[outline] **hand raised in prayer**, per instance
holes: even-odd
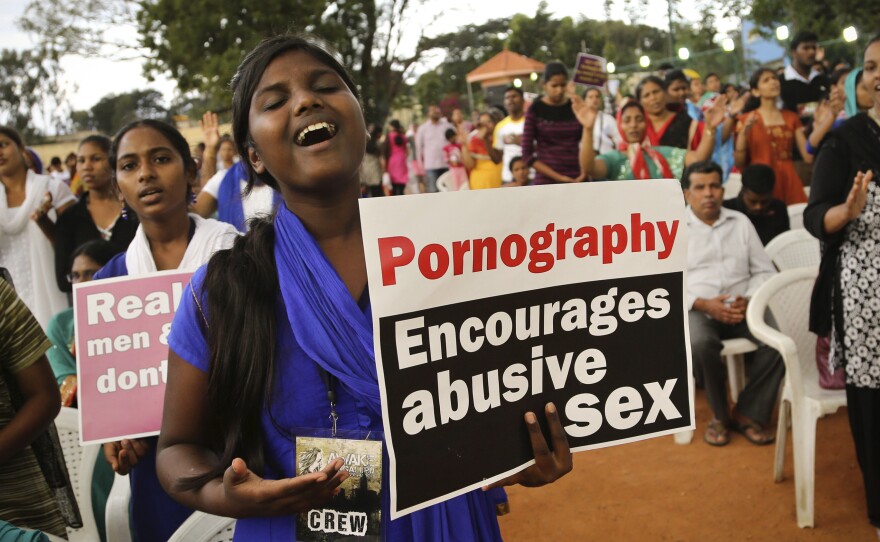
[[[598,116],[598,111],[588,106],[586,102],[580,97],[575,94],[572,98],[572,109],[577,119],[585,129],[592,129]]]
[[[220,141],[219,124],[217,114],[208,110],[203,116],[200,122],[206,149],[211,149],[212,153],[218,146]]]
[[[737,115],[741,113],[745,107],[751,95],[749,93],[745,93],[738,97],[731,103],[730,110],[731,115]]]
[[[864,209],[866,204],[868,188],[873,178],[873,171],[869,169],[868,173],[858,172],[854,180],[852,188],[845,202],[848,220],[853,220],[859,216]]]
[[[103,450],[105,458],[115,472],[121,475],[127,475],[150,450],[150,446],[145,439],[124,439],[121,441],[103,443]]]
[[[705,122],[708,127],[713,130],[723,123],[726,116],[726,111],[727,97],[723,95],[720,95],[710,109],[705,114]]]
[[[340,457],[329,463],[325,468],[318,472],[277,480],[263,479],[248,469],[246,464],[241,458],[235,458],[223,477],[223,487],[226,499],[240,511],[237,517],[274,516],[295,514],[325,505],[339,490],[339,486],[350,474],[346,471],[340,470],[345,463]]]
[[[528,487],[537,487],[554,482],[571,471],[573,466],[572,457],[566,435],[562,426],[554,403],[548,403],[545,407],[545,416],[549,425],[553,448],[550,449],[544,437],[535,414],[531,412],[525,413],[525,420],[529,434],[535,458],[534,464],[519,472],[483,488],[485,490],[493,488],[518,484]]]

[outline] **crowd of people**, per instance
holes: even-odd
[[[160,436],[107,443],[97,466],[92,501],[106,500],[113,472],[129,475],[132,488],[131,527],[137,541],[166,540],[194,509],[237,518],[236,540],[294,539],[294,514],[325,503],[347,475],[336,460],[319,473],[294,477],[288,428],[320,426],[332,407],[342,429],[382,431],[382,423],[357,198],[546,184],[671,178],[681,180],[689,232],[686,300],[696,382],[704,388],[712,413],[702,440],[713,447],[726,445],[735,431],[757,446],[774,442],[770,424],[784,368],[780,355],[752,337],[744,318],[750,297],[775,270],[762,247],[790,227],[786,206],[807,203],[804,226],[823,242],[823,257],[811,314],[811,329],[831,341],[830,365],[845,372],[850,424],[865,485],[870,522],[880,531],[880,330],[873,318],[880,308],[875,282],[880,275],[879,199],[875,180],[880,168],[880,39],[869,43],[862,67],[817,63],[817,36],[803,31],[791,40],[791,63],[782,71],[758,68],[746,89],[688,69],[668,69],[640,80],[631,93],[610,96],[601,88],[578,89],[562,62],[546,64],[540,96],[528,104],[520,87],[506,88],[502,101],[472,115],[427,104],[425,122],[406,130],[398,120],[368,124],[359,105],[357,85],[331,53],[307,37],[270,37],[245,57],[233,80],[232,135],[221,136],[216,114],[202,117],[203,142],[193,148],[173,125],[137,119],[112,137],[89,135],[64,162],[54,156],[43,175],[41,160],[12,128],[0,127],[0,264],[0,363],[0,521],[57,535],[82,519],[38,466],[54,460],[51,422],[60,405],[76,407],[77,382],[71,288],[76,283],[176,269],[195,271],[172,325],[164,419]],[[381,516],[388,540],[500,540],[496,514],[506,484],[535,486],[553,482],[571,469],[571,458],[554,404],[544,410],[554,443],[549,454],[534,413],[526,414],[537,463],[485,491],[476,491],[389,522],[386,505]],[[760,345],[749,361],[749,379],[735,406],[728,404],[721,340],[745,336]],[[743,188],[724,201],[724,185],[735,174]],[[334,404],[327,404],[328,381],[339,383]]]

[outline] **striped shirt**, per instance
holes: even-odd
[[[560,174],[574,178],[580,175],[579,154],[579,145],[582,133],[582,126],[576,118],[569,102],[557,106],[549,105],[538,99],[531,105],[526,113],[522,142],[523,160],[531,166],[538,160]],[[533,184],[554,184],[557,182],[537,172]]]
[[[0,466],[0,518],[17,526],[40,530],[60,536],[66,536],[65,523],[33,452],[29,446]],[[10,374],[14,376],[36,363],[51,346],[36,320],[9,284],[0,278],[0,362],[4,368],[0,373],[0,428],[5,427],[14,417],[6,376]]]

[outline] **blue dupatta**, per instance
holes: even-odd
[[[363,312],[321,249],[296,215],[282,204],[275,217],[276,242],[274,250],[281,294],[288,319],[296,341],[307,355],[326,371],[334,376],[377,417],[381,417],[381,403],[373,344],[371,311]],[[485,492],[477,490],[416,512],[390,523],[388,532],[389,540],[414,541],[426,540],[472,542],[502,540],[495,513],[495,505],[507,500],[505,491],[501,488]],[[383,514],[387,522],[389,492],[385,492]],[[383,483],[388,483],[386,473]]]
[[[223,178],[218,191],[218,220],[232,225],[245,234],[247,229],[242,201],[241,180],[248,178],[243,162],[239,161],[235,163],[228,169]],[[273,190],[273,209],[277,209],[281,201],[281,196],[277,190]]]

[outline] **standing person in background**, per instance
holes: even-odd
[[[458,140],[458,134],[452,129],[448,129],[446,135],[448,143],[444,148],[444,153],[451,177],[451,182],[449,186],[449,191],[456,191],[469,184],[469,177],[467,169],[464,164],[463,153],[463,146]]]
[[[74,491],[70,483],[62,451],[53,422],[60,409],[60,399],[51,368],[44,354],[51,346],[36,321],[8,283],[0,278],[0,479],[2,483],[0,494],[0,519],[21,527],[36,529],[61,537],[67,537],[65,525],[82,526]]]
[[[479,189],[498,188],[502,186],[501,159],[501,152],[497,150],[493,144],[492,139],[495,128],[495,122],[493,116],[488,112],[483,112],[479,115],[477,129],[471,134],[459,133],[459,141],[462,151],[462,158],[464,166],[469,169],[469,183],[471,189]]]
[[[425,172],[428,193],[437,192],[436,183],[437,178],[447,171],[442,148],[447,144],[445,134],[447,129],[454,128],[452,124],[442,117],[440,109],[437,105],[428,105],[428,120],[417,129],[415,142],[418,158]]]
[[[880,343],[877,339],[880,329],[876,308],[880,301],[876,281],[880,267],[880,245],[875,236],[880,227],[880,189],[876,180],[880,167],[880,35],[870,41],[864,52],[864,81],[874,104],[867,113],[858,113],[832,132],[819,151],[811,185],[810,202],[804,213],[804,227],[823,243],[823,255],[810,306],[810,330],[821,337],[831,335],[830,369],[845,368],[847,411],[858,462],[862,473],[869,521],[880,538]]]
[[[806,152],[806,139],[801,121],[795,113],[787,110],[780,110],[777,103],[780,93],[780,82],[775,73],[767,68],[761,68],[751,76],[750,85],[753,100],[748,113],[740,115],[735,146],[735,163],[740,169],[749,164],[765,164],[773,168],[776,180],[773,195],[788,205],[807,202],[807,198],[800,178],[794,166],[792,150],[795,144],[807,162],[812,162],[812,156]]]
[[[188,143],[174,127],[156,120],[140,120],[125,126],[115,136],[111,150],[110,163],[116,184],[128,205],[137,214],[140,224],[134,239],[125,252],[117,255],[94,276],[95,280],[124,276],[136,276],[166,270],[193,271],[208,260],[215,251],[229,247],[237,236],[237,230],[230,225],[188,213],[196,171]],[[155,471],[156,436],[105,443],[103,447],[105,457],[117,474],[129,476],[131,486],[130,525],[137,541],[167,540],[192,511],[173,501],[160,486]]]
[[[504,90],[504,106],[509,114],[497,124],[493,136],[495,149],[502,151],[502,183],[509,183],[513,181],[509,165],[513,156],[522,156],[522,136],[525,123],[524,99],[523,91],[519,88],[511,86]]]
[[[115,245],[118,252],[126,249],[134,237],[138,224],[136,216],[130,211],[123,215],[124,204],[112,182],[112,172],[109,165],[110,139],[101,135],[93,135],[87,137],[80,142],[78,149],[78,168],[83,184],[87,190],[79,201],[66,212],[60,215],[57,222],[54,263],[55,275],[59,289],[64,292],[72,292],[71,284],[68,280],[72,255],[78,247],[91,240],[102,239]]]
[[[532,104],[525,116],[525,124],[522,139],[522,155],[525,162],[536,171],[534,184],[553,184],[565,182],[580,182],[586,179],[586,174],[581,169],[579,161],[579,146],[582,136],[583,128],[572,110],[572,104],[569,94],[573,94],[573,88],[567,91],[569,82],[567,71],[564,65],[558,62],[551,62],[546,65],[542,83],[543,95]]]
[[[677,113],[681,111],[686,111],[689,92],[689,79],[681,69],[676,69],[667,72],[663,81],[666,87],[667,99],[666,108],[673,113]]]
[[[690,144],[697,132],[698,123],[689,116],[686,107],[686,102],[682,104],[682,109],[677,112],[670,111],[667,107],[669,100],[664,81],[656,76],[648,76],[641,80],[636,88],[636,100],[640,102],[647,117],[647,138],[651,145],[673,147],[683,149],[694,148]]]
[[[407,167],[407,140],[399,120],[393,119],[389,123],[390,128],[385,137],[383,152],[385,159],[384,169],[389,175],[391,180],[393,195],[403,195],[406,187],[409,181],[409,171]]]
[[[601,154],[612,151],[617,149],[622,139],[615,118],[602,110],[603,103],[601,90],[597,88],[589,88],[586,93],[584,101],[587,107],[593,109],[597,113],[593,131],[593,147],[597,154]]]
[[[713,72],[710,73],[705,76],[705,91],[711,93],[721,93],[722,87],[722,83],[719,75]]]
[[[383,187],[384,159],[382,151],[382,127],[372,123],[367,126],[369,137],[366,144],[366,149],[360,172],[362,188],[366,188],[366,194],[370,197],[381,197],[385,195]]]
[[[461,108],[456,108],[451,111],[450,119],[453,126],[457,133],[463,130],[469,132],[474,131],[474,124],[465,119],[463,112]]]
[[[12,128],[0,127],[0,266],[9,270],[19,295],[43,327],[53,315],[68,306],[67,298],[59,288],[54,276],[54,247],[56,230],[55,217],[61,214],[75,203],[76,199],[64,183],[27,169],[24,157],[25,147],[19,134]]]
[[[811,119],[819,102],[823,99],[829,87],[828,77],[815,68],[818,46],[818,38],[816,34],[806,31],[799,31],[793,37],[790,44],[791,62],[785,68],[781,85],[781,96],[784,109],[797,113],[801,118],[802,123]]]

